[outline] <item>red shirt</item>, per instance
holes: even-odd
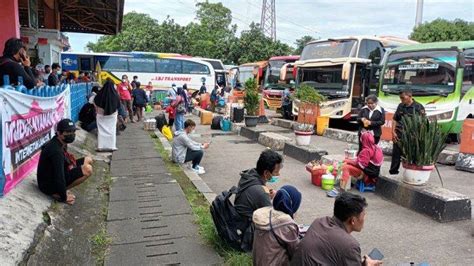
[[[166,112],[170,115],[169,116],[170,119],[174,119],[175,117],[175,108],[170,105],[166,108]]]
[[[117,89],[119,93],[121,101],[122,100],[131,100],[131,95],[129,90],[129,86],[131,86],[127,83],[121,83],[117,85]]]

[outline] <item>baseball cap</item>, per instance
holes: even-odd
[[[75,131],[77,129],[74,124],[72,120],[66,118],[61,120],[60,120],[57,125],[57,131],[63,132],[66,131]]]

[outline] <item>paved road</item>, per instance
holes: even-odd
[[[375,246],[385,254],[385,265],[395,265],[412,261],[419,262],[428,262],[432,265],[474,265],[474,239],[471,235],[471,221],[454,222],[442,224],[427,217],[383,199],[372,193],[363,193],[369,202],[368,213],[364,230],[360,233],[355,233],[355,237],[360,241],[363,253],[368,253]],[[266,148],[241,136],[234,135],[218,136],[213,136],[211,147],[206,152],[202,164],[206,169],[206,174],[202,175],[202,178],[214,192],[218,193],[238,183],[240,171],[254,167],[260,152]],[[332,214],[334,200],[326,197],[325,192],[311,184],[309,175],[304,168],[304,164],[285,156],[284,167],[281,172],[281,180],[272,186],[276,188],[286,184],[296,185],[303,193],[303,201],[296,218],[299,223],[309,224],[316,218]],[[347,144],[324,138],[315,138],[319,145],[327,148],[334,153],[341,152],[346,148]],[[202,141],[208,141],[210,132],[218,133],[220,131],[211,131],[209,127],[198,125],[197,133],[202,135]],[[447,184],[450,186],[455,184],[455,176],[452,176]],[[465,186],[470,186],[472,192],[472,181]]]
[[[221,263],[221,259],[212,248],[205,244],[199,235],[197,226],[194,222],[194,217],[189,204],[179,185],[167,170],[161,156],[154,150],[154,143],[147,132],[141,129],[142,123],[129,125],[127,129],[118,139],[118,151],[113,154],[111,165],[111,175],[114,181],[111,187],[107,224],[108,233],[112,236],[112,243],[105,265],[162,265],[167,264],[178,265],[209,265]]]

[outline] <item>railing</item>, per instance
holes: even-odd
[[[79,117],[79,113],[84,104],[87,102],[87,98],[91,91],[92,85],[91,83],[78,83],[76,84],[62,84],[54,87],[48,86],[36,87],[32,89],[27,89],[24,85],[14,86],[6,86],[0,87],[0,90],[12,90],[28,95],[40,97],[53,97],[59,95],[67,89],[68,85],[70,89],[70,108],[71,120],[77,122]],[[0,183],[1,183],[4,172],[2,167],[1,162],[3,162],[3,144],[2,146],[3,131],[1,119],[1,113],[0,115]],[[8,75],[2,79],[4,79],[4,84],[9,84]],[[0,189],[0,190],[4,187],[0,184]],[[0,191],[0,196],[2,195],[2,191]],[[22,79],[19,79],[21,84]]]

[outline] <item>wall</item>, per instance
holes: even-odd
[[[3,54],[4,43],[10,38],[15,37],[19,38],[20,34],[19,15],[18,0],[1,0],[0,17],[0,54]]]

